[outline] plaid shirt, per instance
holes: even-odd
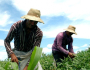
[[[7,52],[9,57],[11,56],[9,55],[13,53],[13,52],[11,48],[10,42],[11,42],[14,37],[14,49],[19,50],[17,51],[22,51],[26,52],[30,51],[33,47],[37,46],[40,47],[40,45],[42,38],[43,34],[42,31],[37,27],[39,26],[36,26],[32,29],[31,29],[29,34],[26,33],[25,24],[26,20],[22,21],[21,20],[17,22],[12,25],[8,34],[4,41],[4,42],[6,49]]]

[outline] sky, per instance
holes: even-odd
[[[63,32],[65,28],[66,29],[69,25],[72,25],[76,27],[76,28],[75,32],[76,30],[77,35],[72,35],[73,39],[73,48],[75,53],[77,53],[79,51],[84,51],[89,48],[90,42],[90,31],[89,33],[90,27],[90,8],[89,10],[90,6],[90,0],[0,0],[0,60],[3,60],[7,58],[7,55],[6,50],[4,44],[4,40],[6,37],[12,24],[20,20],[25,20],[20,18],[22,17],[20,16],[26,15],[31,8],[37,9],[40,10],[41,14],[41,18],[44,22],[46,24],[39,23],[37,24],[39,28],[43,31],[43,37],[41,42],[41,46],[39,47],[43,48],[42,52],[46,54],[50,54],[52,51],[52,45],[54,41],[54,40],[58,33]],[[11,45],[11,47],[14,48],[14,44],[12,40]]]

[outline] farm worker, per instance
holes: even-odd
[[[62,62],[61,59],[65,59],[63,58],[68,57],[68,55],[72,58],[76,57],[74,56],[73,45],[72,46],[73,40],[72,35],[74,34],[78,35],[77,34],[75,31],[76,28],[74,26],[70,25],[69,25],[67,29],[63,29],[66,30],[64,32],[60,32],[56,37],[52,46],[52,53],[56,63],[56,67],[58,62]],[[66,45],[68,45],[68,49],[67,51]]]
[[[19,64],[20,69],[21,70],[27,70],[28,64],[29,66],[30,57],[35,46],[41,47],[40,46],[40,44],[43,36],[43,32],[41,30],[37,25],[38,22],[43,23],[44,23],[42,19],[40,17],[40,10],[35,9],[31,8],[28,12],[27,15],[22,16],[21,18],[25,19],[26,20],[21,20],[17,22],[12,25],[8,34],[4,41],[5,47],[8,54],[9,59],[11,56],[11,61],[13,62],[17,62],[15,63]],[[11,47],[10,42],[11,42],[14,37],[14,49],[11,49]],[[20,64],[19,62],[21,60]]]

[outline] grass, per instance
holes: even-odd
[[[41,65],[43,69],[44,70],[57,70],[55,69],[60,70],[90,70],[90,47],[88,50],[82,51],[77,53],[75,58],[73,59],[69,58],[71,57],[65,58],[66,59],[62,60],[62,63],[58,64],[58,66],[57,68],[54,64],[54,59],[52,55],[53,54],[49,54],[47,55],[43,53],[42,56],[39,61],[40,61]],[[7,63],[11,61],[8,59],[9,60],[1,61],[0,62],[0,70],[6,70],[5,67],[7,67],[7,69],[12,70],[14,69],[9,69],[11,64],[9,64]]]

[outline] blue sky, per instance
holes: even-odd
[[[89,47],[90,41],[90,31],[89,33],[90,27],[90,8],[89,10],[90,4],[89,5],[90,1],[90,0],[0,0],[0,53],[1,57],[0,55],[0,60],[3,60],[7,58],[7,55],[4,44],[4,39],[5,39],[12,24],[18,21],[19,20],[24,20],[20,18],[21,16],[26,15],[30,8],[32,8],[39,9],[41,12],[41,18],[44,22],[46,24],[38,23],[38,25],[43,32],[43,37],[40,48],[41,47],[43,48],[43,52],[46,53],[51,53],[51,48],[55,38],[58,33],[64,31],[63,29],[65,29],[70,25],[72,25],[76,27],[76,31],[78,35],[74,35],[72,36],[74,40],[73,43],[74,51],[76,54],[78,50],[79,51],[85,50]],[[12,48],[14,47],[13,42],[12,40],[11,44]]]

